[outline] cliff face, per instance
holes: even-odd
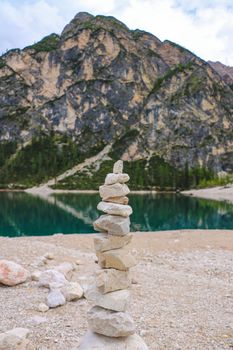
[[[85,13],[79,13],[64,29],[60,36],[53,34],[45,38],[41,42],[21,50],[11,50],[0,58],[0,141],[5,144],[12,141],[17,144],[18,150],[31,142],[32,137],[40,133],[58,135],[65,135],[76,145],[83,156],[100,151],[106,144],[112,144],[111,156],[115,155],[129,161],[148,158],[155,154],[177,168],[182,168],[187,164],[191,167],[207,167],[217,171],[233,171],[233,92],[229,86],[211,66],[187,50],[169,41],[162,42],[153,35],[139,30],[131,31],[122,23],[111,17],[95,16]],[[9,160],[5,159],[5,166]]]
[[[228,85],[232,85],[233,87],[233,67],[227,66],[223,64],[220,62],[216,62],[208,61],[208,62],[212,67],[223,79]]]

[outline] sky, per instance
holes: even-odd
[[[200,57],[206,60],[219,61],[227,65],[233,66],[233,0],[0,0],[0,53],[13,48],[22,48],[38,41],[45,36],[54,32],[60,34],[65,25],[79,12],[83,11],[88,12],[94,15],[101,14],[114,16],[123,22],[131,29],[140,29],[145,30],[155,35],[161,40],[170,40],[190,50]]]

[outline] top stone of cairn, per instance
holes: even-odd
[[[118,160],[118,161],[114,163],[113,169],[113,173],[116,174],[122,174],[123,172],[123,162],[122,160]]]

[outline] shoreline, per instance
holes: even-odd
[[[133,190],[129,193],[139,195],[150,194],[154,195],[165,194],[163,195],[169,194],[189,196],[193,196],[193,197],[206,199],[218,201],[225,201],[233,204],[233,184],[228,186],[221,186],[202,189],[194,189],[177,192],[178,191],[167,191],[145,190]],[[97,194],[99,190],[74,190],[52,189],[47,186],[38,186],[40,187],[35,187],[22,190],[18,189],[0,189],[0,192],[23,192],[28,193],[34,195],[43,196],[47,197],[53,194],[63,194],[61,193],[68,194]]]
[[[53,189],[47,186],[38,186],[40,187],[35,187],[23,190],[24,192],[34,194],[42,194],[65,193],[99,193],[99,191],[97,190],[78,190],[80,189],[75,190],[57,189]],[[150,190],[133,190],[129,192],[131,193],[129,194],[147,194],[154,193],[152,194],[165,193],[175,193],[177,192],[173,192]]]
[[[189,196],[194,196],[194,197],[206,199],[218,201],[225,201],[230,203],[233,204],[233,185],[229,186],[221,186],[203,189],[201,189],[182,191],[181,194]]]

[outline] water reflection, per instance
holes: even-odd
[[[57,194],[52,196],[41,198],[24,193],[2,192],[0,195],[0,236],[47,235],[57,233],[89,233],[93,232],[92,223],[98,216],[99,214],[96,208],[99,198],[98,194]],[[150,231],[194,228],[223,229],[233,229],[233,205],[225,202],[219,202],[176,195],[159,195],[152,194],[148,195],[130,195],[130,203],[134,211],[131,217],[133,231]]]

